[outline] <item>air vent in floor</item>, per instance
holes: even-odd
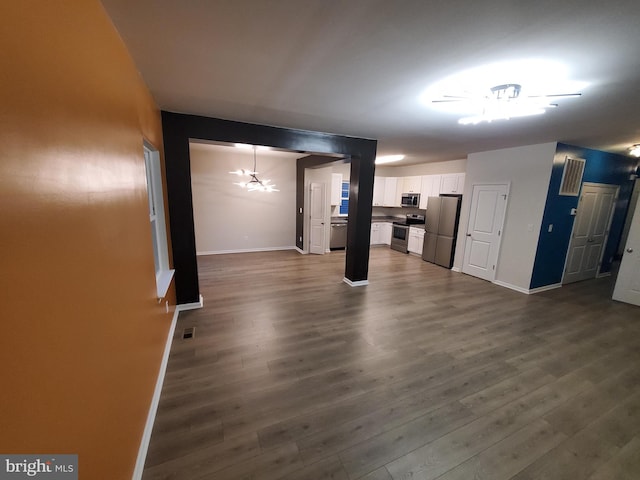
[[[183,339],[189,339],[194,337],[195,333],[195,327],[188,327],[183,330]]]

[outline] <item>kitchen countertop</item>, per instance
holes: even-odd
[[[405,217],[393,216],[373,216],[371,222],[373,223],[388,222],[399,221],[404,220]],[[347,223],[347,217],[331,217],[331,224]]]

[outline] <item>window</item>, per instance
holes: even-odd
[[[349,194],[349,190],[350,182],[342,182],[341,195],[341,200],[339,212],[342,215],[348,215]]]
[[[164,199],[162,187],[161,165],[160,163],[159,152],[145,142],[144,147],[145,168],[146,172],[150,223],[153,247],[157,292],[158,299],[164,297],[169,287],[174,271],[169,268],[168,251],[164,207]]]

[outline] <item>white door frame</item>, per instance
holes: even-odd
[[[476,187],[487,186],[502,186],[506,188],[506,194],[503,214],[501,223],[499,227],[500,234],[499,232],[496,248],[496,252],[495,269],[493,270],[492,277],[489,281],[494,282],[499,267],[500,257],[501,242],[504,235],[504,226],[510,193],[511,181],[506,182],[484,183],[473,183],[471,186],[471,198],[469,206],[469,216],[467,220],[467,224],[464,231],[464,239],[462,251],[462,262],[461,271],[464,273],[475,276],[464,271],[467,245],[467,240],[469,237],[469,228],[471,220],[471,216],[473,209],[473,193]]]
[[[606,188],[616,187],[616,192],[609,215],[609,219],[607,225],[607,232],[603,241],[603,245],[599,260],[597,273],[595,278],[598,278],[610,275],[610,271],[602,275],[600,271],[602,265],[602,261],[608,240],[613,217],[615,213],[615,208],[619,193],[620,185],[589,182],[583,182],[580,188],[579,198],[581,198],[584,186],[593,187],[608,187]],[[566,270],[573,238],[574,231],[577,221],[575,216],[571,232],[570,239],[565,256],[565,260],[561,282],[562,285],[564,285]]]

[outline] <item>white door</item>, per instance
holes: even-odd
[[[462,272],[490,281],[494,280],[508,195],[508,185],[504,184],[496,185],[474,185],[473,190],[469,221],[466,235],[465,250]]]
[[[325,207],[326,199],[325,184],[321,183],[311,183],[310,190],[310,227],[309,252],[313,254],[324,254],[326,249],[325,228]]]
[[[579,202],[572,236],[567,258],[563,280],[564,284],[595,278],[598,273],[604,248],[608,235],[618,190],[618,186],[589,184],[584,183]]]
[[[635,209],[620,268],[613,295],[613,299],[623,302],[629,303],[640,306],[640,204]]]

